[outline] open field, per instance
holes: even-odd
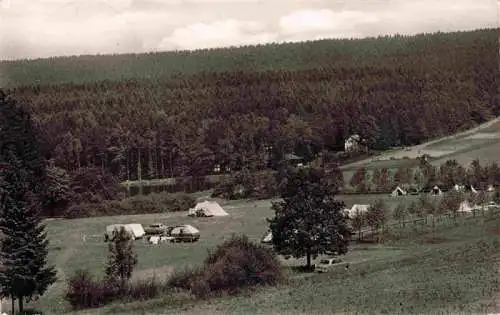
[[[426,154],[431,156],[430,162],[435,166],[439,166],[450,159],[455,159],[464,166],[468,166],[474,159],[478,159],[483,165],[495,162],[500,162],[500,118],[496,118],[469,130],[449,136],[433,140],[420,145],[409,147],[405,149],[396,149],[388,151],[377,156],[341,166],[346,182],[349,181],[356,169],[362,166],[370,170],[377,168],[383,168],[394,169],[404,166],[412,167],[417,165],[416,157]]]
[[[445,275],[453,274],[455,278],[446,280],[437,270],[424,278],[432,282],[427,284],[418,278],[422,268],[435,267],[435,262],[420,266],[413,261],[426,261],[428,256],[436,258],[440,250],[459,251],[457,245],[471,243],[486,236],[487,230],[483,225],[487,224],[500,230],[500,220],[482,222],[483,218],[478,218],[479,226],[471,225],[455,230],[447,228],[445,236],[434,235],[434,239],[450,240],[440,244],[432,245],[409,242],[380,245],[356,245],[345,259],[355,266],[358,274],[347,277],[336,275],[322,276],[318,275],[294,277],[294,284],[276,288],[269,288],[257,294],[251,303],[248,298],[239,297],[214,300],[208,304],[201,304],[190,301],[165,302],[168,298],[133,304],[124,308],[116,305],[108,310],[121,314],[138,314],[142,308],[162,314],[182,312],[173,304],[188,306],[195,313],[207,307],[210,314],[219,312],[245,314],[275,311],[282,312],[301,310],[298,306],[307,307],[300,312],[307,313],[311,311],[326,312],[335,305],[342,308],[355,301],[361,311],[373,306],[381,307],[391,301],[391,294],[406,299],[412,294],[409,304],[415,305],[419,301],[412,295],[419,294],[426,299],[431,299],[436,307],[443,307],[430,294],[417,291],[423,288],[441,292],[447,286],[452,287],[457,285],[460,297],[469,295],[467,304],[473,300],[490,296],[491,291],[480,291],[478,286],[491,287],[492,273],[486,269],[470,270],[463,266],[455,271],[445,267]],[[42,310],[47,314],[58,314],[67,313],[66,304],[61,298],[64,293],[66,277],[79,268],[86,268],[97,274],[103,273],[107,248],[102,236],[106,225],[114,223],[137,223],[147,224],[159,221],[168,224],[188,223],[198,227],[202,234],[198,243],[149,245],[138,239],[135,247],[140,259],[133,279],[150,277],[155,275],[162,279],[174,269],[201,264],[209,249],[213,248],[235,233],[245,234],[252,240],[258,242],[267,229],[265,218],[272,215],[269,200],[251,202],[239,201],[219,201],[231,216],[214,218],[188,218],[185,213],[176,213],[47,221],[47,229],[51,240],[50,261],[58,267],[59,280],[42,299],[32,306]],[[351,196],[338,196],[349,206],[355,203],[370,203],[382,197],[392,209],[398,202],[409,202],[417,198],[413,196],[395,198],[385,195],[355,195]],[[366,301],[358,301],[355,295],[369,294]],[[460,282],[467,278],[474,283],[470,288]],[[408,281],[418,281],[419,285],[412,289]],[[84,312],[79,314],[99,314],[97,310]],[[298,263],[294,259],[285,261],[286,265]],[[457,277],[456,272],[464,272],[464,279]],[[339,292],[341,287],[346,287],[349,294]],[[398,287],[404,288],[403,293],[396,293]],[[82,238],[83,234],[87,235],[86,242]],[[313,282],[319,289],[312,289]],[[377,292],[382,287],[388,290]],[[300,298],[303,289],[305,295]]]
[[[449,313],[475,313],[498,312],[495,305],[495,293],[499,286],[498,270],[500,247],[500,220],[498,216],[492,220],[481,217],[474,219],[459,218],[455,224],[448,223],[438,226],[434,230],[429,226],[422,227],[418,230],[406,230],[405,239],[388,241],[385,245],[354,245],[344,259],[351,264],[348,272],[341,266],[326,274],[310,274],[292,275],[291,281],[274,288],[265,288],[250,296],[225,297],[195,302],[183,296],[179,297],[171,296],[147,301],[112,305],[99,310],[81,312],[73,314],[139,314],[323,314],[342,314],[346,312],[402,314],[431,314],[438,311]],[[398,231],[394,230],[394,235],[398,235]]]

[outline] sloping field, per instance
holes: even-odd
[[[228,202],[220,201],[224,209],[230,214],[226,217],[202,218],[189,218],[186,212],[177,213],[142,215],[47,221],[47,228],[51,242],[49,255],[50,262],[57,266],[59,281],[51,287],[44,297],[31,306],[41,310],[48,314],[67,314],[67,306],[63,299],[67,278],[79,268],[87,269],[98,275],[103,274],[107,252],[107,246],[102,237],[106,225],[116,223],[141,223],[145,225],[156,222],[161,222],[168,225],[183,224],[192,224],[201,231],[201,240],[195,243],[167,243],[159,245],[150,245],[138,239],[134,245],[139,257],[139,262],[133,279],[145,279],[154,275],[163,280],[172,270],[201,264],[208,251],[234,234],[246,234],[251,240],[259,242],[267,229],[266,218],[272,216],[269,200],[251,202],[239,201]],[[388,261],[407,255],[413,255],[410,248],[376,247],[371,250],[353,250],[345,259],[354,264],[363,264],[364,268],[369,268],[373,262]],[[413,196],[395,198],[385,195],[356,195],[354,196],[339,196],[349,207],[356,203],[372,203],[375,199],[383,198],[392,209],[398,202],[412,202]],[[270,289],[270,298],[274,301],[290,292],[295,299],[299,293],[298,288],[288,288]],[[241,308],[235,308],[233,312],[250,313],[257,310],[258,304],[245,304],[238,297],[230,301],[244,304]],[[293,305],[292,300],[282,302],[276,311],[289,311]],[[321,285],[328,294],[334,294],[336,289],[319,278],[316,281],[323,281]],[[223,305],[224,315],[233,311],[227,301],[219,301]],[[455,233],[465,233],[474,235],[474,229]],[[296,260],[285,261],[286,265],[297,264]],[[301,283],[301,288],[306,290],[311,284]],[[266,296],[259,293],[256,298],[261,301]],[[404,282],[403,275],[397,274],[398,281]],[[373,275],[379,280],[383,279],[383,275]],[[114,312],[121,314],[127,312],[122,309]],[[265,307],[266,312],[272,310],[271,305]],[[457,234],[453,239],[461,239],[461,235]],[[85,312],[82,314],[98,314],[93,312]],[[152,308],[146,303],[146,308]],[[171,310],[175,314],[178,310]],[[82,240],[85,234],[86,240]],[[362,286],[355,290],[361,290]],[[321,307],[318,311],[324,311]],[[4,309],[9,307],[5,304]]]
[[[264,288],[250,295],[217,298],[206,301],[195,301],[182,297],[168,296],[154,300],[115,305],[96,310],[90,310],[73,314],[262,314],[379,314],[462,314],[495,312],[495,295],[499,288],[498,259],[500,249],[499,218],[478,217],[474,219],[459,218],[456,222],[449,222],[433,229],[429,226],[404,230],[394,230],[384,245],[354,245],[344,259],[351,264],[349,269],[339,266],[326,274],[292,275],[290,282],[274,288]]]
[[[439,165],[450,159],[454,159],[466,166],[475,159],[479,159],[481,163],[487,164],[493,162],[500,162],[500,118],[496,118],[472,129],[453,135],[430,141],[423,144],[403,149],[392,150],[376,157],[341,166],[341,170],[350,171],[362,166],[370,169],[377,168],[397,168],[403,165],[408,166],[416,165],[415,159],[419,156],[426,154],[430,155],[432,164]]]

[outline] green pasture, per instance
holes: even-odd
[[[367,300],[363,300],[358,306],[360,310],[372,307],[381,307],[390,300],[389,294],[395,289],[388,290],[387,296],[371,291],[381,286],[395,287],[417,277],[422,269],[439,262],[420,266],[404,263],[405,259],[418,259],[427,255],[436,256],[434,252],[445,249],[456,250],[458,254],[463,255],[455,245],[459,243],[469,244],[483,238],[486,232],[485,225],[499,227],[500,220],[487,221],[482,217],[477,219],[477,225],[471,224],[453,229],[449,227],[439,232],[454,236],[452,242],[438,245],[420,245],[414,242],[404,242],[382,245],[355,245],[345,259],[353,264],[359,272],[365,269],[366,276],[341,277],[332,281],[333,275],[299,276],[293,285],[284,285],[278,288],[269,288],[256,294],[253,299],[238,297],[214,300],[207,304],[190,301],[172,301],[175,297],[133,303],[125,307],[115,305],[99,310],[87,311],[79,314],[98,314],[102,311],[124,314],[137,314],[147,310],[156,314],[177,313],[182,311],[174,305],[188,305],[195,313],[208,306],[209,311],[223,310],[223,313],[248,314],[252,313],[289,312],[307,306],[310,311],[325,312],[330,308],[342,309],[352,301],[348,294],[367,294]],[[192,224],[201,231],[201,240],[196,243],[170,243],[151,245],[138,239],[134,245],[140,258],[133,280],[155,276],[163,280],[172,270],[201,264],[208,251],[235,233],[244,234],[258,243],[267,229],[266,217],[272,216],[269,200],[248,202],[242,201],[219,201],[230,215],[226,217],[208,218],[190,218],[184,213],[174,213],[46,221],[50,241],[50,262],[57,266],[59,279],[40,300],[30,305],[49,314],[67,314],[68,308],[62,298],[65,290],[67,277],[80,268],[88,269],[98,275],[102,275],[108,249],[102,238],[106,225],[116,223],[146,223],[161,222],[171,225],[180,224]],[[418,198],[414,196],[394,197],[386,195],[346,195],[337,197],[350,206],[356,203],[368,204],[382,197],[391,209],[401,202],[408,203]],[[491,286],[492,274],[489,270],[479,275],[463,266],[467,277],[476,281],[471,286]],[[444,290],[444,286],[460,284],[461,279],[455,278],[444,281],[442,277],[431,282],[438,287],[432,290]],[[427,306],[443,306],[431,297],[421,293],[433,302]],[[472,292],[471,299],[475,299],[489,292]],[[285,265],[295,265],[299,262],[292,260],[284,261]],[[473,289],[464,287],[456,290],[462,290],[464,294]],[[347,288],[345,293],[341,293],[341,286]],[[86,235],[86,242],[83,241],[82,235]],[[373,281],[387,281],[378,284]],[[171,308],[167,300],[174,304]],[[299,298],[303,289],[304,296]],[[377,272],[371,270],[377,266]],[[454,275],[453,270],[446,271]]]

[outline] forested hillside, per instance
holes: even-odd
[[[73,171],[85,166],[95,166],[107,169],[122,179],[155,178],[177,175],[201,175],[211,171],[216,164],[236,169],[242,165],[257,169],[266,167],[266,155],[270,152],[273,160],[278,160],[286,153],[292,152],[309,157],[322,150],[342,150],[345,137],[356,132],[367,138],[372,148],[415,144],[432,137],[453,133],[489,119],[499,112],[497,30],[479,31],[359,40],[337,40],[207,51],[115,56],[81,57],[2,63],[0,71],[6,74],[11,85],[9,93],[32,112],[39,134],[45,145],[47,157],[54,158],[57,165]],[[43,85],[28,85],[39,80]]]

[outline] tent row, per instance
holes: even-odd
[[[457,184],[452,187],[452,190],[457,191],[469,191],[473,193],[478,193],[478,189],[477,189],[472,185],[459,185]],[[444,188],[440,187],[436,184],[434,187],[428,188],[423,189],[422,192],[426,192],[432,195],[442,195],[445,190]],[[399,186],[398,186],[391,192],[391,196],[395,197],[398,196],[405,196],[409,194],[409,192]],[[491,192],[495,191],[495,187],[493,185],[489,185],[486,190],[487,192]],[[414,190],[413,189],[412,194],[419,193]]]

